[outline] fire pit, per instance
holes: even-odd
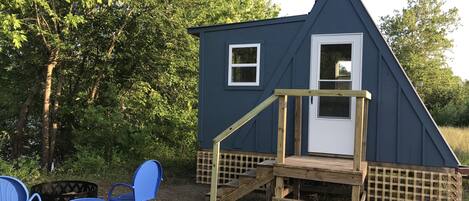
[[[31,189],[31,193],[39,193],[43,201],[69,201],[76,198],[93,197],[97,197],[98,190],[98,186],[94,183],[83,181],[57,181],[53,182],[43,183],[33,186]]]

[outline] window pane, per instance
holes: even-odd
[[[352,63],[351,59],[352,53],[352,44],[334,44],[332,45],[321,45],[320,71],[320,79],[327,80],[350,80],[351,78]]]
[[[350,113],[351,97],[319,97],[319,117],[331,117],[350,118]],[[347,90],[351,90],[351,82],[320,82],[320,89]]]
[[[232,48],[232,63],[235,64],[253,64],[257,63],[257,47],[248,47],[246,48]]]
[[[256,82],[256,67],[233,67],[232,70],[232,82]]]
[[[329,90],[351,90],[351,85],[352,85],[351,81],[319,81],[320,89]]]

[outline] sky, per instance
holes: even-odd
[[[466,57],[469,56],[469,39],[465,39],[469,36],[469,1],[465,0],[447,0],[447,4],[448,8],[453,7],[457,7],[459,10],[459,14],[461,18],[461,27],[449,36],[454,40],[454,47],[452,51],[447,54],[452,59],[449,63],[455,74],[463,79],[469,80],[469,64]],[[381,16],[393,14],[394,10],[400,10],[406,6],[407,0],[362,0],[365,6],[372,16],[375,22],[378,23]],[[273,2],[279,5],[282,9],[280,16],[286,16],[306,14],[310,11],[313,6],[315,0],[273,0]]]

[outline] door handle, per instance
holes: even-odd
[[[314,96],[311,96],[310,99],[311,104],[313,104],[314,98]]]

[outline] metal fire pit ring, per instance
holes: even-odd
[[[43,201],[69,201],[76,198],[97,197],[98,191],[98,185],[90,182],[82,181],[55,181],[51,182],[48,182],[35,185],[31,188],[31,193],[39,193]]]

